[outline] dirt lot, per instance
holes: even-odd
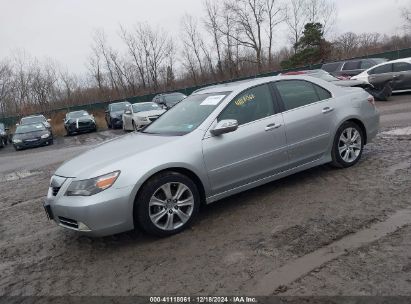
[[[254,294],[256,286],[263,286],[265,294],[296,295],[411,295],[411,225],[405,224],[370,242],[365,242],[358,248],[345,250],[344,254],[324,262],[319,260],[316,266],[302,273],[297,272],[287,280],[280,276],[275,279],[280,288],[262,281],[283,267],[293,268],[293,263],[341,240],[387,220],[395,213],[411,207],[411,130],[403,128],[411,126],[411,95],[393,96],[390,102],[377,104],[381,112],[382,130],[374,142],[366,147],[362,161],[355,167],[342,171],[323,166],[280,180],[230,198],[204,208],[198,220],[192,228],[178,235],[163,239],[158,239],[132,232],[105,238],[89,238],[61,228],[46,219],[42,206],[50,177],[61,162],[104,140],[121,135],[123,131],[109,131],[59,139],[54,146],[15,153],[10,146],[0,152],[0,295],[240,295]]]

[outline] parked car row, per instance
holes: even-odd
[[[182,100],[188,96],[178,92],[173,93],[161,94],[156,95],[151,102],[145,102],[132,104],[127,101],[112,103],[109,105],[105,112],[105,118],[108,128],[123,128],[124,131],[139,130],[146,126],[155,120],[166,111],[170,109]]]
[[[148,102],[132,104],[127,101],[119,102],[110,104],[105,112],[105,118],[108,128],[122,128],[126,131],[135,130],[139,130],[153,122],[161,115],[186,97],[186,95],[176,92],[177,93],[159,94],[154,97],[152,102]],[[54,140],[52,131],[51,120],[42,115],[31,115],[21,118],[16,125],[16,129],[14,135],[9,134],[9,129],[2,123],[0,123],[0,148],[11,142],[16,150],[54,144]],[[63,123],[67,136],[87,132],[92,132],[97,131],[97,123],[93,115],[84,110],[79,110],[66,113]]]
[[[337,78],[325,71],[320,69],[313,70],[307,70],[292,72],[285,73],[281,75],[304,75],[322,79],[338,86],[345,87],[358,87],[362,88],[372,95],[376,100],[381,101],[386,101],[390,97],[392,93],[392,89],[390,84],[388,81],[382,88],[378,88],[374,86],[364,79],[346,79],[348,78],[343,79]]]
[[[382,58],[369,58],[367,59],[351,60],[347,61],[335,62],[323,64],[322,69],[331,75],[344,80],[359,81],[364,84],[367,83],[372,87],[364,88],[378,100],[386,100],[393,93],[411,91],[411,58],[406,58],[389,61]],[[340,85],[344,83],[343,82],[334,84]]]

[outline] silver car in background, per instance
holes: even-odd
[[[141,132],[134,132],[98,146],[63,164],[52,177],[45,205],[46,213],[60,226],[95,236],[111,235],[139,227],[148,233],[160,236],[167,236],[181,231],[193,222],[202,203],[211,203],[223,198],[321,164],[330,163],[338,167],[350,167],[360,160],[364,145],[373,139],[378,132],[379,116],[372,97],[361,88],[342,88],[317,78],[298,76],[263,78],[219,85],[198,90],[164,114]]]
[[[134,130],[139,130],[149,124],[156,120],[159,116],[163,114],[166,110],[160,107],[157,103],[151,102],[143,102],[141,103],[136,103],[129,106],[127,108],[124,112],[122,117],[123,123],[123,130],[127,131]]]

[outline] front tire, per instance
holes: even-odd
[[[364,135],[362,129],[355,123],[351,121],[347,121],[342,124],[337,131],[336,135],[334,139],[333,147],[332,152],[332,165],[336,167],[343,168],[347,168],[352,166],[356,164],[361,158],[363,150],[364,144]]]
[[[142,188],[135,201],[134,212],[134,220],[143,230],[149,234],[164,237],[178,233],[190,226],[198,214],[200,203],[200,196],[196,184],[185,175],[172,171],[159,174],[148,180]]]

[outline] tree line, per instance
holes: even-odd
[[[212,83],[292,67],[334,60],[357,57],[385,51],[411,47],[411,35],[390,36],[373,33],[354,34],[350,32],[335,36],[333,30],[337,17],[337,10],[333,2],[326,0],[203,0],[203,18],[197,18],[188,14],[181,17],[181,26],[178,35],[173,36],[163,28],[139,22],[132,29],[119,26],[117,34],[123,45],[115,46],[110,43],[103,29],[96,30],[91,38],[92,44],[86,64],[88,72],[84,75],[71,74],[67,68],[51,59],[41,61],[22,51],[15,52],[11,57],[0,59],[0,115],[21,115],[74,105],[113,100],[143,94],[165,91],[207,83]],[[411,29],[411,1],[409,6],[401,9],[405,29]],[[288,44],[281,47],[277,41],[286,31]]]

